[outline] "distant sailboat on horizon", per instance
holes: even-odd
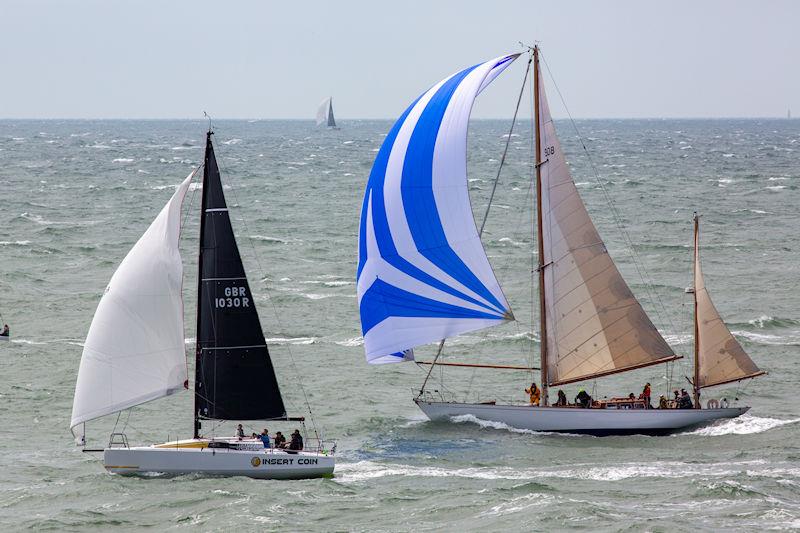
[[[332,97],[326,97],[320,104],[317,111],[316,120],[317,127],[324,124],[331,129],[339,129],[335,121],[332,103]]]
[[[377,155],[366,188],[360,222],[357,291],[367,361],[371,365],[414,360],[414,348],[438,342],[436,357],[427,363],[431,367],[414,401],[430,419],[448,421],[464,415],[528,430],[599,435],[662,434],[745,413],[750,407],[729,407],[710,400],[705,410],[699,404],[699,389],[762,375],[712,310],[700,273],[697,230],[695,238],[696,336],[695,409],[650,409],[642,399],[615,398],[583,404],[586,408],[566,404],[566,397],[553,407],[548,400],[548,387],[585,381],[680,360],[652,322],[618,270],[580,197],[560,145],[541,81],[538,47],[532,48],[528,67],[533,66],[537,267],[533,274],[539,286],[540,368],[439,361],[446,338],[516,320],[486,254],[473,213],[467,183],[466,151],[469,116],[475,99],[519,54],[510,54],[470,67],[441,81],[415,101],[393,125]],[[542,405],[459,400],[439,390],[425,389],[435,366],[448,366],[541,372]]]

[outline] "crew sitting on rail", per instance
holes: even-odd
[[[242,424],[238,424],[238,425],[236,429],[234,437],[240,440],[245,437],[244,429],[243,428]]]
[[[678,390],[673,390],[674,397],[672,401],[673,403],[672,408],[680,408],[680,394]]]
[[[274,444],[275,448],[285,448],[286,444],[286,439],[283,435],[282,432],[278,431],[275,436],[274,440]]]
[[[261,440],[264,446],[264,448],[270,448],[270,439],[268,433],[268,431],[265,427],[259,437]]]
[[[582,388],[581,388],[575,398],[575,402],[583,408],[587,408],[590,407],[592,400],[591,396]]]
[[[555,405],[557,407],[564,407],[568,405],[566,396],[563,390],[559,389],[557,395],[557,401]]]
[[[531,383],[530,387],[525,389],[525,392],[529,394],[529,400],[531,406],[539,406],[540,402],[540,391],[538,387],[537,387],[535,383]]]
[[[0,336],[4,336],[6,337],[10,336],[10,330],[8,324],[5,324],[1,333],[0,332]]]

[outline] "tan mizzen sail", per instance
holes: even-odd
[[[544,91],[539,87],[538,108],[541,194],[540,205],[542,219],[541,232],[543,255],[544,314],[546,351],[545,378],[550,385],[570,383],[666,362],[679,358],[659,333],[625,282],[610,256],[589,215],[572,179],[560,146]],[[536,60],[536,83],[541,79],[541,71]]]
[[[694,271],[695,315],[696,331],[696,368],[695,385],[698,389],[737,381],[765,374],[750,358],[722,320],[709,295],[704,282],[699,256],[699,219],[695,214]]]

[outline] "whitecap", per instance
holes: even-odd
[[[774,191],[779,191],[787,188],[787,186],[783,185],[780,185],[776,186],[768,186],[765,188]]]
[[[796,346],[800,345],[800,339],[797,334],[789,336],[781,336],[777,335],[744,331],[732,331],[733,334],[739,337],[743,337],[753,342],[768,345],[791,346]]]
[[[318,339],[314,337],[274,337],[265,339],[267,343],[278,344],[303,345],[308,345],[317,343]]]
[[[27,240],[20,240],[18,241],[0,241],[0,246],[27,246],[31,244],[31,241]]]
[[[335,344],[346,347],[354,347],[363,345],[364,343],[363,337],[359,336],[360,337],[355,337],[341,341],[335,341]]]
[[[800,418],[790,419],[786,420],[773,418],[752,416],[747,414],[737,418],[730,419],[686,433],[684,435],[719,436],[726,435],[740,435],[760,433],[782,426],[795,423],[800,422]]]
[[[116,158],[112,160],[112,162],[127,163],[132,162],[135,160],[132,158]]]
[[[238,138],[234,138],[227,141],[223,141],[222,144],[229,145],[234,145],[239,143],[243,140]]]

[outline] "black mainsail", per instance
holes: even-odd
[[[195,439],[199,436],[199,419],[250,420],[285,418],[286,412],[252,295],[232,228],[211,138],[213,132],[209,131],[207,135],[202,195],[199,260],[195,398]]]

